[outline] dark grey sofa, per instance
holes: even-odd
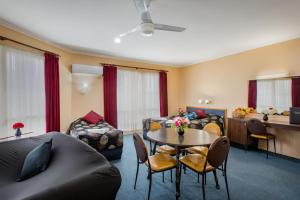
[[[4,142],[0,143],[0,199],[7,200],[20,200],[24,199],[29,200],[62,200],[101,199],[105,200],[114,199],[121,184],[121,177],[118,169],[108,162],[103,156],[87,145],[64,134],[53,132],[39,137],[27,138],[11,141]],[[23,162],[28,152],[40,144],[48,140],[53,137],[52,153],[52,157],[47,170],[27,180],[20,182],[16,182],[22,167]]]

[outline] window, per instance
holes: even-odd
[[[260,112],[269,107],[273,107],[273,108],[277,109],[278,113],[289,110],[292,104],[291,95],[291,80],[289,79],[277,79],[275,80],[258,80],[257,83],[257,111]]]
[[[117,97],[118,119],[118,128],[126,131],[133,130],[137,130],[142,129],[142,119],[152,117],[160,117],[159,87],[159,73],[153,72],[128,71],[126,70],[118,69],[117,74]]]
[[[21,51],[10,47],[0,46],[0,114],[0,137],[11,136],[15,132],[12,128],[12,124],[16,122],[23,122],[25,126],[23,132],[45,133],[45,99],[44,76],[44,56],[42,55]]]

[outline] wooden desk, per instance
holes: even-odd
[[[291,124],[287,121],[271,120],[273,119],[266,121],[268,122],[262,121],[267,127],[274,128],[278,128],[290,130],[300,131],[300,124]]]
[[[300,131],[300,125],[298,124],[290,124],[288,118],[289,117],[277,116],[270,116],[268,121],[263,121],[262,119],[262,115],[255,114],[249,116],[244,119],[234,118],[228,118],[228,126],[227,135],[232,143],[240,145],[247,146],[247,133],[246,120],[252,118],[256,118],[261,120],[266,126],[270,128],[281,129]],[[256,141],[251,138],[248,139],[249,145],[256,145]]]

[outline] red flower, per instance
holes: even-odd
[[[25,125],[21,122],[16,122],[18,123],[14,123],[12,128],[14,129],[23,128],[24,126]]]

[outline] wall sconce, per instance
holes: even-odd
[[[91,86],[95,79],[101,77],[99,76],[92,75],[80,74],[73,74],[72,80],[74,85],[79,93],[83,95],[89,92],[91,88]]]
[[[78,91],[82,94],[86,94],[90,89],[90,84],[86,82],[81,82],[83,83],[78,83],[77,86]]]
[[[200,104],[211,104],[212,102],[212,100],[210,99],[199,99],[198,102]]]
[[[72,69],[73,81],[75,85],[76,83],[76,87],[80,94],[86,94],[90,89],[90,87],[93,81],[97,78],[101,77],[101,76],[103,73],[103,67],[101,66],[96,66],[77,64],[72,64]]]

